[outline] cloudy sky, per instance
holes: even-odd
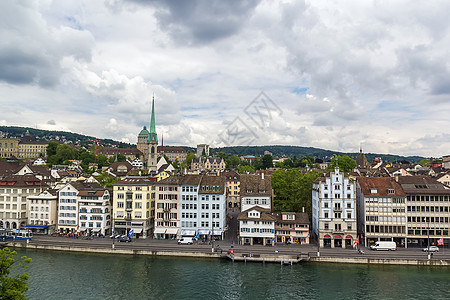
[[[361,144],[364,151],[408,155],[440,156],[450,154],[450,40],[450,1],[254,1],[183,1],[105,0],[23,1],[1,0],[0,5],[0,125],[23,126],[52,130],[64,130],[134,143],[140,130],[150,123],[151,98],[155,95],[156,123],[160,141],[164,135],[164,144],[193,146],[206,142],[214,146],[275,144],[309,146],[339,151],[357,152]]]

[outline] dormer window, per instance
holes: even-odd
[[[370,190],[371,194],[377,194],[378,192],[376,188],[371,188]]]
[[[252,190],[251,189],[247,189],[247,193],[252,193]]]
[[[388,194],[395,194],[395,189],[389,189],[387,190]]]

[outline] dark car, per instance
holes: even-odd
[[[120,237],[119,237],[118,241],[121,242],[131,242],[131,238],[127,236],[122,236]]]

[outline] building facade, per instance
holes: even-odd
[[[161,239],[175,239],[179,238],[180,228],[180,207],[179,203],[180,195],[180,190],[181,176],[172,176],[158,182],[156,185],[155,212],[155,221],[154,238]]]
[[[17,175],[11,175],[0,178],[0,228],[13,229],[17,229],[26,228],[28,217],[28,208],[27,197],[29,196],[38,195],[43,189],[47,189],[48,187],[42,184],[41,180],[31,175],[25,175],[21,176]]]
[[[241,203],[240,190],[240,174],[234,171],[227,171],[222,173],[223,177],[224,175],[226,179],[227,200],[227,204],[228,208],[232,208],[234,207],[239,208]]]
[[[56,231],[58,218],[57,219],[58,209],[58,199],[56,190],[47,190],[35,195],[31,195],[27,197],[28,207],[28,223],[26,227],[34,232],[37,232],[46,234],[50,234]]]
[[[377,241],[395,241],[398,247],[407,246],[406,239],[407,235],[406,230],[406,196],[400,185],[391,177],[358,177],[356,189],[357,205],[357,213],[358,233],[360,237],[360,242],[362,245],[369,246],[373,244]]]
[[[405,177],[398,177],[398,181],[406,195],[407,238],[407,247],[426,247],[428,244],[433,245],[437,245],[437,240],[442,238],[447,248],[450,243],[450,238],[449,234],[450,228],[450,190],[435,179],[427,176],[409,176]]]
[[[78,224],[78,193],[81,188],[81,184],[77,182],[68,183],[58,190],[58,222],[57,231],[64,234],[73,234],[77,233],[79,228]]]
[[[153,236],[153,230],[155,211],[155,185],[154,181],[147,177],[130,177],[113,184],[113,205],[112,230],[114,234],[127,235],[132,231],[133,237],[140,238],[145,238]]]
[[[356,190],[355,183],[347,177],[337,168],[334,172],[330,172],[326,177],[317,178],[313,183],[312,194],[312,231],[319,241],[320,247],[325,247],[352,248],[357,237],[356,210]]]
[[[258,206],[254,206],[238,214],[239,230],[239,240],[242,245],[274,245],[275,241],[275,227],[276,217],[271,214],[269,210]]]
[[[282,243],[305,244],[309,244],[310,233],[309,228],[309,219],[307,213],[282,212],[280,213],[273,213],[272,215],[276,217],[275,230],[276,242]]]
[[[103,188],[97,184],[92,184],[79,191],[78,195],[79,219],[80,219],[79,224],[78,231],[89,235],[96,234],[105,236],[111,234],[111,204],[112,199],[108,190]]]

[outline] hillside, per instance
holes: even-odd
[[[228,154],[241,156],[250,155],[263,156],[265,151],[271,152],[273,156],[284,157],[291,157],[295,156],[299,158],[306,156],[310,156],[328,161],[333,155],[347,155],[356,160],[357,153],[347,153],[311,147],[276,145],[270,145],[268,146],[244,146],[224,147],[214,148],[213,153],[224,152]],[[66,143],[72,143],[87,146],[92,145],[95,137],[70,132],[60,131],[51,131],[32,128],[9,126],[0,126],[0,137],[22,137],[27,131],[33,136],[40,140],[48,141],[55,140]],[[376,157],[381,157],[383,161],[390,162],[405,160],[412,162],[418,162],[424,158],[419,156],[404,156],[389,154],[366,153],[367,160],[372,161]],[[118,142],[111,139],[98,139],[98,142],[105,147],[114,147],[135,148],[137,145]],[[188,146],[184,146],[185,150],[195,152],[195,148]]]

